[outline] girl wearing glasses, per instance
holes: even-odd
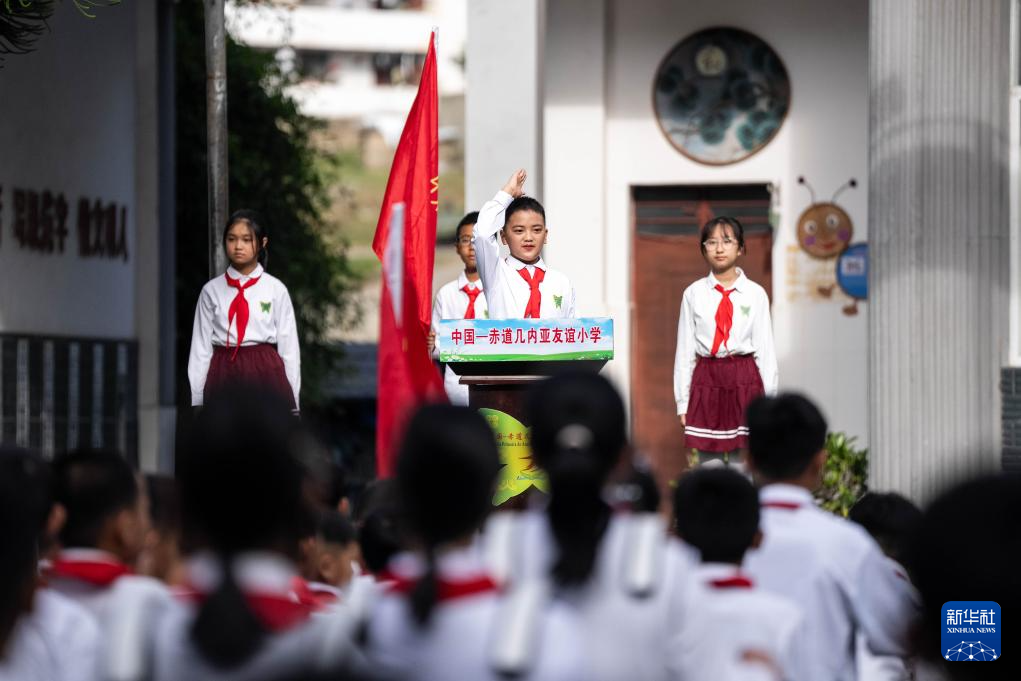
[[[745,251],[743,227],[735,217],[715,217],[701,229],[701,252],[710,268],[709,275],[694,282],[684,292],[680,312],[674,370],[674,391],[678,414],[685,433],[685,449],[699,449],[700,463],[713,459],[740,464],[740,451],[747,448],[749,438],[744,412],[749,403],[762,394],[775,394],[778,380],[768,296],[761,286],[751,281],[736,264]]]

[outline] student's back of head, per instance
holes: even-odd
[[[365,488],[356,507],[356,517],[357,533],[363,562],[368,571],[374,574],[379,574],[385,570],[391,558],[401,550],[402,546],[399,534],[395,482],[392,478],[374,481]]]
[[[531,442],[534,461],[549,474],[552,495],[548,509],[551,527],[559,552],[553,567],[553,578],[561,585],[578,585],[588,580],[594,569],[599,545],[610,518],[610,509],[602,497],[603,488],[622,455],[626,442],[625,409],[619,394],[607,380],[597,374],[576,373],[556,376],[538,384],[532,391],[527,410],[531,432]]]
[[[443,544],[467,538],[482,525],[491,506],[493,490],[501,463],[492,431],[482,416],[470,409],[448,405],[431,405],[422,408],[413,415],[404,434],[396,465],[395,487],[402,525],[425,554],[426,570],[412,594],[412,608],[416,618],[422,624],[427,622],[437,597],[435,551]]]
[[[180,584],[184,578],[184,567],[182,557],[186,551],[181,539],[180,505],[176,480],[171,476],[160,474],[146,474],[145,479],[149,503],[150,521],[150,530],[145,549],[139,559],[138,571],[142,574],[148,575],[170,584]]]
[[[863,527],[878,543],[886,555],[903,565],[906,558],[906,545],[917,528],[922,516],[921,510],[905,497],[895,493],[885,493],[869,492],[860,499],[849,511],[847,518]]]
[[[238,390],[205,407],[198,417],[188,449],[180,461],[178,473],[182,519],[190,545],[213,552],[220,559],[222,577],[216,591],[205,599],[193,626],[192,638],[202,656],[215,666],[229,669],[240,665],[259,649],[266,630],[249,608],[232,572],[232,560],[240,554],[255,551],[273,552],[292,559],[297,553],[299,534],[307,524],[310,510],[303,497],[304,470],[292,451],[297,425],[286,404],[273,398]]]
[[[38,550],[38,543],[49,512],[48,472],[46,463],[39,457],[25,450],[0,447],[0,557],[0,662],[5,658],[11,635],[20,617],[30,610],[36,581]]]
[[[83,448],[65,453],[56,458],[53,465],[54,491],[55,501],[63,506],[66,512],[66,521],[60,533],[60,541],[65,548],[78,547],[99,548],[114,554],[125,563],[133,562],[142,548],[145,531],[148,525],[138,478],[132,465],[119,453],[111,450]]]
[[[351,579],[353,575],[352,561],[356,559],[358,555],[355,527],[345,515],[335,510],[323,510],[318,515],[316,537],[317,547],[314,568],[315,575],[314,580],[336,587],[345,586]]]
[[[674,495],[675,528],[677,534],[689,544],[700,551],[703,562],[714,562],[740,564],[746,551],[754,545],[759,534],[759,501],[757,491],[742,474],[723,468],[696,469],[680,479]]]
[[[785,481],[794,480],[806,474],[825,445],[827,424],[819,409],[808,399],[798,394],[789,393],[771,397],[763,397],[756,400],[748,407],[747,422],[749,430],[749,454],[751,466],[757,474],[771,481]]]
[[[1017,556],[1017,519],[1021,517],[1021,476],[1001,475],[983,477],[958,485],[942,494],[926,508],[908,546],[907,567],[921,596],[922,608],[916,630],[915,652],[921,659],[932,660],[941,652],[940,626],[944,619],[941,606],[948,601],[974,599],[995,601],[1001,607],[1001,613],[1016,612],[1021,608],[1021,581],[1018,577]],[[939,663],[942,669],[951,679],[995,681],[1019,678],[1017,665],[1008,653],[990,664]],[[1003,637],[1000,642],[1005,643],[1010,639]]]

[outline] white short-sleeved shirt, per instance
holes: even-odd
[[[565,596],[564,600],[578,615],[591,660],[594,681],[668,679],[668,641],[690,611],[691,568],[697,561],[697,554],[678,540],[668,538],[664,520],[656,514],[620,513],[612,516],[598,550],[595,567],[589,583]],[[539,579],[549,575],[558,552],[546,513],[539,509],[521,512],[503,512],[492,515],[483,536],[485,555],[494,572],[510,586],[524,579]],[[643,595],[634,594],[629,587],[635,571],[652,575],[652,591]],[[652,535],[659,540],[651,545],[643,541],[651,521],[656,530]]]
[[[0,662],[0,681],[91,681],[96,678],[98,653],[100,645],[100,629],[94,617],[87,611],[67,598],[49,589],[40,589],[35,593],[32,611],[19,620],[8,643],[5,656]]]
[[[426,626],[419,626],[413,618],[407,593],[393,589],[379,596],[370,618],[367,639],[367,655],[374,668],[394,674],[398,678],[412,678],[418,681],[446,681],[450,679],[497,680],[504,678],[495,670],[492,652],[502,631],[502,598],[495,588],[466,589],[459,595],[439,599]],[[531,656],[531,667],[524,679],[531,681],[586,681],[591,678],[585,649],[587,644],[580,636],[576,620],[566,608],[552,602],[542,611],[536,624],[542,630]],[[445,552],[437,558],[437,577],[444,583],[457,586],[484,583],[489,578],[477,549],[473,547]],[[421,559],[403,553],[392,561],[390,571],[399,579],[415,579],[423,570]]]
[[[253,278],[259,278],[256,283],[243,291],[250,312],[242,346],[247,347],[262,344],[274,344],[283,362],[287,379],[292,389],[296,406],[300,406],[299,397],[301,376],[298,337],[293,307],[287,288],[280,280],[265,272],[260,264],[247,276],[228,266],[227,273],[232,279],[240,279],[242,286]],[[188,369],[193,406],[202,405],[205,384],[214,346],[235,346],[237,342],[237,320],[228,327],[229,309],[239,290],[228,285],[225,277],[221,275],[207,282],[201,291],[196,308]]]
[[[757,588],[752,580],[746,578],[735,565],[704,563],[693,569],[692,615],[677,632],[670,645],[670,665],[673,678],[684,679],[705,678],[735,680],[754,679],[773,669],[780,669],[784,681],[806,681],[795,666],[796,658],[795,652],[800,643],[804,617],[799,606],[786,598]],[[744,657],[749,651],[769,657],[770,663],[750,661]]]
[[[116,582],[123,579],[139,579],[146,580],[150,578],[130,575],[130,570],[113,555],[97,549],[72,547],[61,551],[51,570],[47,572],[46,577],[49,589],[72,601],[86,610],[100,623],[104,622],[108,612],[110,595]],[[63,573],[59,568],[66,563],[72,572],[78,565],[98,566],[98,573],[107,572],[113,576],[107,581],[97,581]]]
[[[467,287],[474,288],[480,291],[474,303],[475,319],[488,319],[489,313],[482,281],[469,282],[465,273],[461,272],[456,280],[447,283],[440,288],[435,299],[432,312],[432,321],[433,331],[437,331],[439,321],[447,319],[464,319],[470,299],[463,289]],[[452,404],[468,406],[468,386],[460,384],[458,375],[447,366],[444,373],[444,384],[445,390]],[[434,354],[438,358],[440,347],[440,340],[437,336]]]
[[[726,345],[720,345],[715,356],[722,357],[733,355],[753,355],[767,396],[777,392],[778,370],[772,331],[768,296],[763,288],[751,280],[739,269],[739,276],[731,287],[735,292],[729,295],[733,306],[733,322]],[[697,358],[711,356],[716,332],[715,316],[723,296],[715,287],[720,284],[711,272],[707,277],[698,280],[689,286],[683,294],[678,325],[674,372],[674,393],[678,415],[687,413],[692,376]]]
[[[192,594],[185,592],[174,598],[168,591],[164,594],[125,589],[119,583],[113,592],[114,614],[111,623],[111,641],[104,652],[102,666],[109,678],[111,669],[121,670],[120,678],[142,678],[152,681],[180,681],[184,679],[203,679],[209,681],[253,681],[265,679],[297,677],[298,673],[335,669],[354,660],[352,641],[355,625],[342,606],[329,608],[281,630],[274,630],[264,636],[260,647],[251,658],[235,668],[221,669],[208,662],[197,649],[191,633],[200,606]],[[234,559],[233,575],[242,593],[294,600],[292,588],[298,572],[290,562],[275,554],[254,552],[241,554]],[[219,562],[207,553],[188,561],[188,580],[203,593],[214,591],[221,578]],[[124,674],[123,669],[133,670],[136,674]]]
[[[532,277],[535,267],[545,272],[543,281],[539,284],[540,298],[540,318],[575,318],[575,292],[567,276],[560,272],[548,267],[541,257],[534,265],[527,265],[512,256],[501,257],[500,231],[504,226],[506,209],[514,198],[501,190],[494,198],[483,206],[473,232],[473,241],[478,267],[485,288],[491,319],[523,319],[531,292],[530,286],[518,271],[524,268]]]
[[[805,645],[799,648],[800,666],[813,681],[853,681],[856,677],[855,652],[856,634],[860,632],[870,650],[879,655],[906,656],[908,629],[918,609],[917,596],[909,582],[894,568],[875,542],[861,527],[818,508],[806,488],[775,483],[761,489],[763,543],[746,556],[745,568],[761,589],[787,597],[802,606],[805,617]]]

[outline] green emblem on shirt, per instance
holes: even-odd
[[[488,309],[487,309],[483,311],[483,314],[485,319],[489,319],[489,314]]]
[[[747,317],[748,316],[750,315],[751,307],[752,306],[746,306],[742,305],[741,308],[743,315]]]
[[[562,294],[561,296],[553,295],[554,304],[557,309],[561,309],[562,305],[563,298]]]
[[[271,308],[271,302],[261,301],[260,303],[261,309],[263,313],[269,313]]]

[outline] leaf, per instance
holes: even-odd
[[[840,432],[827,434],[825,447],[828,455],[823,475],[823,485],[814,495],[823,509],[846,516],[850,509],[867,490],[868,450],[853,447],[857,439]]]

